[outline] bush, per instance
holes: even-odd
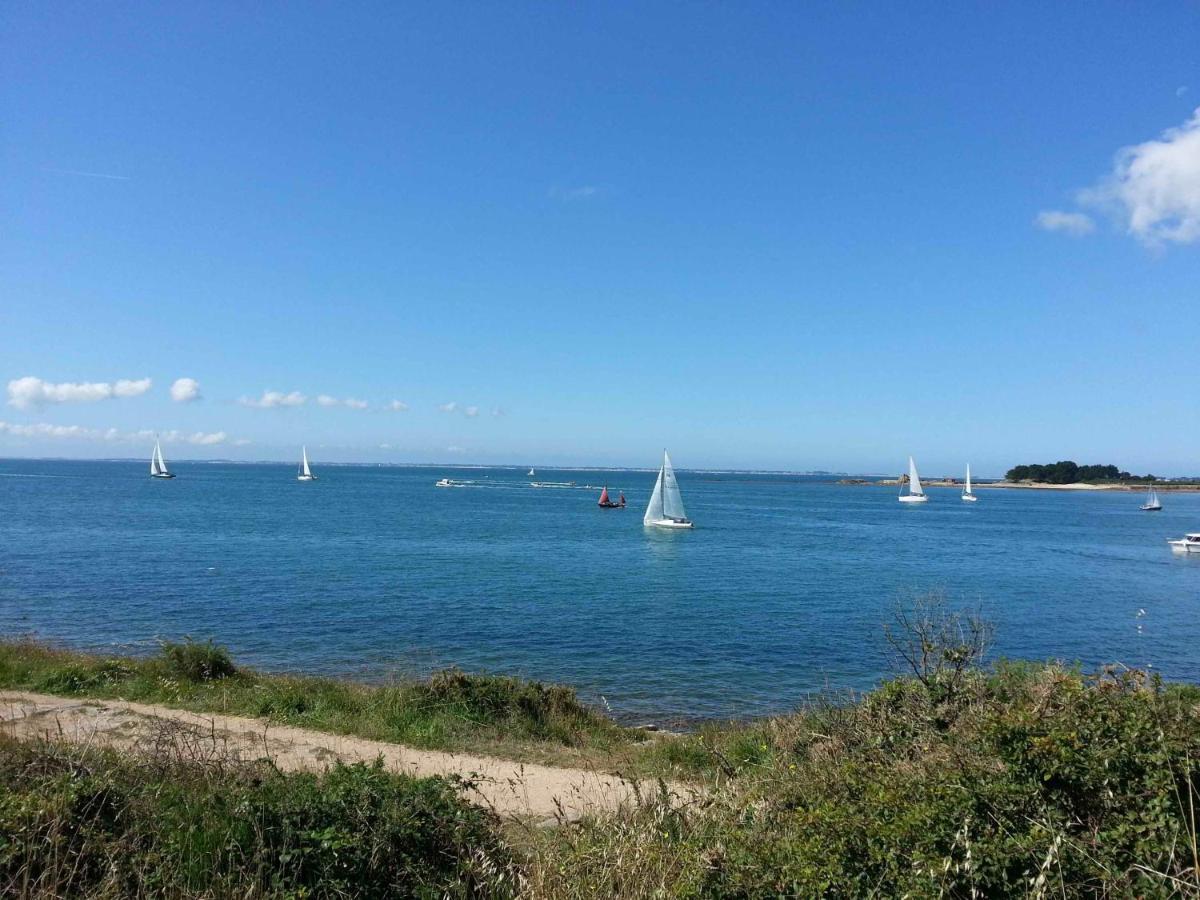
[[[210,639],[202,644],[186,637],[182,643],[170,642],[163,642],[160,653],[160,657],[167,671],[175,677],[194,683],[210,682],[233,676],[237,670],[227,650],[214,644]]]
[[[0,741],[0,896],[83,897],[165,896],[182,897],[504,897],[512,895],[517,873],[491,814],[462,802],[452,784],[440,779],[414,779],[385,772],[381,765],[338,766],[326,775],[290,774],[228,760],[209,762],[165,756],[144,759]]]

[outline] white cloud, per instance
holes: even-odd
[[[173,401],[179,403],[185,403],[194,401],[200,399],[199,382],[195,379],[186,377],[182,377],[175,380],[170,388],[170,396]]]
[[[1124,148],[1118,152],[1112,173],[1096,186],[1079,193],[1079,202],[1084,206],[1110,211],[1129,234],[1149,245],[1156,246],[1168,242],[1184,244],[1200,241],[1200,107],[1183,125],[1166,130],[1159,139]]]
[[[402,401],[394,399],[387,407],[388,410],[396,412],[404,412],[409,410],[409,405]]]
[[[7,382],[8,404],[20,409],[39,408],[47,404],[96,402],[118,397],[123,398],[138,396],[147,392],[153,383],[150,378],[135,380],[122,379],[113,384],[106,382],[80,383],[50,383],[33,376],[27,376]]]
[[[260,398],[254,398],[244,397],[240,398],[239,403],[244,406],[265,409],[302,406],[306,403],[308,398],[298,390],[286,394],[277,391],[265,390]]]
[[[473,418],[479,415],[479,407],[473,405],[471,406],[467,406],[463,411],[465,416]]]
[[[1067,212],[1055,210],[1045,210],[1038,213],[1035,222],[1038,227],[1047,231],[1064,233],[1073,236],[1082,236],[1093,232],[1095,228],[1094,222],[1087,214],[1079,212]]]
[[[158,438],[165,443],[186,443],[202,446],[208,446],[225,443],[229,436],[223,431],[209,433],[201,432],[186,433],[175,430],[159,433],[147,429],[131,432],[123,432],[115,428],[97,429],[74,425],[56,425],[48,423],[16,424],[0,421],[0,433],[17,437],[34,438],[95,440],[116,443],[144,442]]]
[[[454,413],[458,408],[458,404],[455,400],[447,403],[443,404],[438,407],[441,412],[448,413]]]
[[[316,398],[316,402],[323,407],[345,406],[349,408],[360,410],[369,408],[369,402],[352,398],[347,398],[343,400],[337,398],[326,394],[321,394]]]

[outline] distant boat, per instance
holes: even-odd
[[[157,438],[150,464],[150,477],[167,479],[176,477],[173,473],[169,472],[161,451],[161,447]]]
[[[533,477],[536,475],[535,471],[533,467],[531,467],[527,474],[527,477]]]
[[[306,452],[306,447],[302,447],[302,458],[298,472],[297,480],[303,482],[316,480],[317,477],[311,471],[308,458]]]
[[[610,499],[606,484],[602,490],[599,500],[598,506],[602,508],[625,508],[626,502],[623,493],[621,493],[619,501],[614,501]]]
[[[643,521],[644,526],[671,528],[692,528],[695,526],[686,516],[675,474],[666,450],[664,450],[663,461]]]
[[[910,503],[927,502],[928,499],[923,490],[913,458],[910,455],[909,464],[909,470],[908,493],[904,494],[902,485],[899,502]]]
[[[1147,502],[1140,507],[1143,511],[1161,511],[1163,507],[1153,486],[1150,486],[1148,493]]]
[[[435,487],[461,487],[465,483],[455,481],[448,478],[443,478],[435,483]]]
[[[969,463],[966,468],[966,477],[965,486],[961,496],[961,500],[968,502],[976,502],[978,498],[972,491],[972,486]]]

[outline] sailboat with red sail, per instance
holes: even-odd
[[[608,509],[615,508],[623,508],[627,505],[622,491],[619,497],[619,501],[613,501],[610,497],[606,485],[605,485],[600,496],[598,503],[599,507]]]

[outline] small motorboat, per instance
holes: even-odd
[[[1181,539],[1167,541],[1173,551],[1183,553],[1200,553],[1200,533],[1188,533]]]
[[[608,509],[619,508],[624,508],[627,504],[623,494],[621,492],[619,501],[614,501],[609,497],[606,484],[602,490],[598,504],[599,507]]]
[[[463,486],[463,482],[458,482],[445,477],[435,483],[436,487],[450,488],[451,487],[459,487]]]
[[[1154,488],[1150,487],[1146,503],[1139,508],[1144,511],[1161,511],[1163,507]]]

